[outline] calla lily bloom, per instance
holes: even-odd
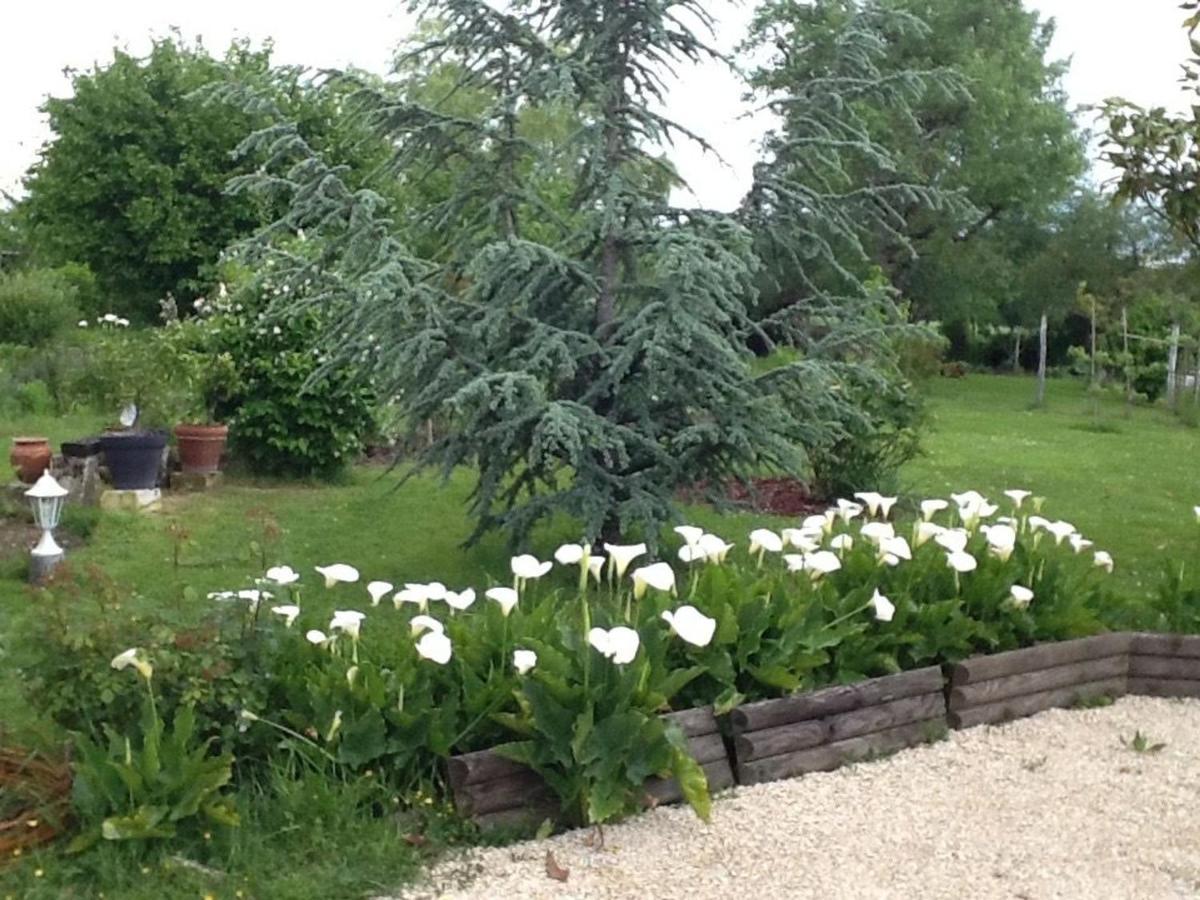
[[[710,533],[705,533],[697,545],[707,560],[714,563],[723,563],[729,551],[734,548],[734,544],[726,542],[718,536]]]
[[[848,534],[839,534],[830,539],[830,546],[833,550],[841,552],[849,552],[853,547],[854,542],[852,536]]]
[[[136,669],[141,676],[149,680],[153,672],[153,668],[149,662],[142,658],[140,648],[130,648],[114,657],[110,664],[113,669],[120,671],[132,666]]]
[[[1034,597],[1033,591],[1028,588],[1021,585],[1013,585],[1010,589],[1010,596],[1014,606],[1018,608],[1023,608],[1027,607]]]
[[[604,656],[616,664],[621,665],[631,662],[636,655],[640,644],[640,639],[636,631],[626,626],[618,626],[608,630],[597,627],[592,628],[588,633],[589,644]]]
[[[593,555],[588,558],[588,569],[590,575],[598,584],[601,578],[604,565],[607,561],[605,556],[601,555]]]
[[[518,674],[525,674],[536,666],[538,658],[536,652],[528,649],[516,649],[513,653],[513,667]]]
[[[891,565],[897,565],[900,560],[912,560],[912,552],[907,540],[901,536],[893,536],[882,539],[879,544],[879,552],[884,561]],[[895,560],[890,562],[889,557]]]
[[[472,588],[468,588],[460,592],[447,591],[445,597],[445,601],[453,610],[460,611],[464,611],[474,604],[476,600],[476,591]]]
[[[272,607],[271,612],[283,617],[285,622],[285,626],[290,628],[300,613],[300,609],[298,605],[291,604]]]
[[[499,604],[503,615],[507,617],[517,605],[519,597],[517,590],[507,587],[496,587],[490,589],[485,592],[486,597],[493,600]]]
[[[948,508],[950,503],[943,499],[927,499],[920,502],[920,508],[923,520],[927,522],[931,520],[933,515]]]
[[[804,555],[798,554],[784,554],[782,557],[789,572],[798,572],[803,571],[805,563],[805,559]]]
[[[516,578],[522,581],[540,578],[549,572],[553,564],[549,561],[542,562],[530,554],[522,554],[511,559],[510,563],[511,571]]]
[[[880,621],[889,622],[893,619],[895,611],[895,605],[876,588],[870,602],[873,608],[876,619]]]
[[[982,519],[993,515],[998,511],[998,507],[985,501],[958,506],[958,512],[963,526],[969,530],[973,530]]]
[[[775,532],[768,529],[756,529],[750,533],[749,538],[750,543],[749,548],[749,553],[760,555],[764,552],[778,553],[782,551],[784,545],[783,538]]]
[[[416,650],[421,657],[441,665],[448,663],[452,655],[452,645],[450,640],[443,632],[431,630],[425,633],[416,644]]]
[[[945,550],[952,553],[956,553],[964,551],[970,537],[965,530],[959,529],[947,529],[934,536],[934,541]]]
[[[692,546],[697,545],[704,533],[703,529],[696,526],[686,525],[675,526],[673,531],[681,536],[687,545]]]
[[[860,504],[844,499],[838,499],[836,504],[838,516],[844,524],[848,524],[851,520],[863,512],[863,508]]]
[[[429,597],[423,585],[409,584],[403,589],[395,593],[392,599],[394,607],[398,610],[404,603],[411,603],[416,605],[423,611],[428,608]]]
[[[610,564],[614,567],[617,579],[623,577],[629,565],[633,560],[647,552],[647,546],[643,543],[632,545],[617,545],[605,543],[604,548],[609,556]]]
[[[335,610],[329,626],[330,631],[340,631],[348,635],[356,641],[359,637],[362,621],[366,618],[364,613],[354,610]]]
[[[445,599],[447,589],[443,583],[434,581],[428,583],[423,586],[426,595],[430,601],[441,601]],[[412,585],[406,585],[407,588]]]
[[[914,539],[914,545],[919,547],[931,539],[933,539],[947,530],[939,524],[924,520],[916,523]]]
[[[786,528],[781,531],[781,536],[784,544],[804,552],[813,552],[819,548],[824,534],[821,530],[814,531],[807,528]]]
[[[270,567],[265,574],[265,579],[281,586],[286,586],[294,583],[299,580],[300,575],[288,565]]]
[[[236,595],[238,599],[244,600],[248,601],[251,611],[255,611],[262,600],[269,600],[274,597],[270,592],[253,589],[244,589],[238,591]]]
[[[1031,491],[1020,489],[1009,489],[1002,492],[1013,502],[1015,508],[1019,509],[1025,499],[1031,496]]]
[[[372,602],[372,606],[378,606],[382,598],[389,593],[393,591],[394,586],[390,583],[385,581],[372,581],[366,586]]]
[[[947,565],[956,572],[962,574],[968,573],[977,569],[977,561],[975,557],[970,554],[963,551],[952,551],[947,554]]]
[[[705,647],[710,643],[714,635],[716,627],[716,620],[703,614],[693,606],[685,605],[674,611],[667,610],[662,612],[661,617],[682,640],[697,647]]]
[[[888,522],[871,521],[863,524],[860,530],[860,535],[878,546],[883,540],[892,538],[895,534],[893,526]]]
[[[1073,533],[1068,538],[1070,544],[1075,553],[1077,554],[1092,546],[1094,542],[1083,537],[1081,534]]]
[[[987,502],[986,498],[981,494],[974,490],[970,490],[958,494],[952,493],[951,498],[956,505],[960,507],[969,506],[978,506]]]
[[[563,544],[555,550],[554,555],[556,561],[563,566],[578,564],[582,562],[588,555],[588,549],[581,544]]]
[[[827,510],[825,514],[807,516],[802,522],[801,526],[803,530],[810,531],[814,531],[826,534],[831,530],[833,522],[836,516],[836,511],[832,510]]]
[[[410,633],[414,636],[426,631],[444,632],[444,626],[440,621],[428,615],[421,614],[413,617],[410,621]]]
[[[1106,551],[1101,550],[1094,553],[1094,565],[1105,569],[1108,573],[1112,573],[1114,566],[1114,561],[1111,555]]]
[[[305,633],[306,640],[315,645],[321,645],[326,643],[329,639],[325,633],[316,629],[312,629]]]
[[[1071,523],[1061,520],[1049,523],[1044,527],[1054,536],[1056,545],[1061,545],[1062,541],[1076,532],[1075,528]]]
[[[314,569],[324,577],[326,588],[331,588],[340,583],[356,583],[360,578],[358,570],[348,564],[336,563],[328,566],[318,566]]]
[[[878,515],[886,519],[890,513],[891,508],[897,501],[897,497],[886,497],[877,492],[858,492],[854,494],[855,498],[866,504],[869,514],[873,517]]]
[[[826,550],[822,550],[813,553],[804,555],[804,568],[814,580],[838,570],[842,567],[839,557],[833,552]]]
[[[1002,561],[1007,561],[1011,556],[1015,548],[1017,534],[1011,526],[1000,524],[987,526],[983,530],[991,553]]]
[[[675,593],[675,572],[668,563],[659,562],[647,566],[638,568],[633,571],[631,576],[634,583],[634,595],[638,600],[644,595],[647,587],[652,587],[659,591]]]
[[[1039,515],[1034,514],[1029,516],[1027,520],[1029,527],[1033,530],[1048,530],[1051,523],[1049,520]]]

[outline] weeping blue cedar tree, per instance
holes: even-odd
[[[835,388],[843,368],[869,365],[868,340],[878,342],[888,323],[873,319],[847,334],[845,315],[821,321],[821,338],[798,361],[756,375],[747,345],[761,331],[749,314],[758,262],[750,229],[730,215],[670,206],[666,194],[677,176],[661,153],[674,139],[700,140],[661,113],[665,71],[679,62],[721,58],[701,37],[713,24],[701,0],[631,3],[616,0],[520,0],[501,12],[478,0],[431,0],[413,5],[435,23],[402,61],[454,66],[458,77],[443,103],[420,104],[376,84],[356,92],[350,109],[397,148],[387,173],[407,179],[452,163],[460,173],[455,193],[426,214],[456,232],[457,252],[439,261],[418,260],[401,243],[378,193],[347,186],[342,170],[326,164],[285,120],[249,136],[242,149],[268,157],[264,170],[236,181],[232,188],[288,201],[287,213],[240,249],[284,290],[276,314],[321,308],[330,367],[361,366],[416,426],[437,418],[445,430],[419,460],[446,473],[465,465],[479,472],[470,502],[476,525],[472,540],[494,528],[521,542],[536,523],[561,513],[575,518],[588,538],[638,535],[653,543],[663,525],[674,519],[677,488],[699,482],[714,486],[766,470],[802,474],[805,447],[829,441],[846,401]],[[552,163],[575,159],[574,188],[567,210],[532,190],[544,158],[522,131],[523,111],[547,107],[576,109],[579,124]],[[477,117],[448,112],[451,94],[465,88],[491,99]],[[290,253],[278,238],[302,230],[317,249],[305,254]],[[852,362],[823,349],[858,341]],[[528,237],[522,223],[537,219],[539,240]]]

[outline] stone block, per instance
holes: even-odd
[[[223,476],[222,472],[206,473],[192,473],[179,471],[171,473],[170,482],[170,489],[188,492],[203,492],[219,488],[223,481]]]
[[[107,510],[120,510],[136,512],[155,512],[161,510],[162,504],[162,494],[159,488],[138,490],[117,490],[109,489],[100,494],[100,508]]]

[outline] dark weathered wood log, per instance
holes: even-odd
[[[1106,634],[1074,640],[1043,644],[1032,647],[997,654],[973,657],[951,666],[950,683],[952,687],[1098,658],[1128,653],[1131,638],[1128,632]]]
[[[700,707],[666,714],[661,717],[666,721],[671,722],[679,726],[685,736],[691,738],[713,734],[719,731],[718,723],[710,707]]]
[[[828,741],[833,743],[915,722],[920,722],[944,716],[946,711],[944,694],[940,691],[901,699],[862,708],[833,716],[826,720],[828,727]]]
[[[515,807],[474,816],[472,820],[483,831],[491,831],[499,829],[530,829],[538,827],[547,819],[557,822],[562,811],[556,800],[532,805]]]
[[[1134,654],[1147,655],[1200,658],[1200,636],[1194,635],[1159,634],[1151,633],[1136,633],[1132,635],[1130,652]]]
[[[553,800],[553,792],[540,776],[532,770],[527,769],[521,773],[507,777],[462,786],[454,791],[455,804],[460,814],[471,817],[521,806]]]
[[[967,684],[950,690],[948,700],[949,710],[954,711],[997,702],[1006,699],[1122,676],[1126,674],[1129,657],[1123,654],[1118,656],[1105,657]]]
[[[1108,696],[1118,696],[1126,693],[1126,678],[1122,676],[1113,678],[1015,697],[992,703],[950,712],[948,716],[949,724],[955,728],[965,728],[983,724],[991,724],[1032,715],[1053,707],[1069,706],[1084,700]]]
[[[945,719],[939,718],[905,725],[809,749],[744,763],[738,761],[737,776],[739,784],[752,784],[789,778],[811,772],[826,771],[873,756],[889,753],[933,739],[945,729]]]
[[[687,742],[688,752],[697,762],[703,764],[720,761],[728,761],[728,753],[723,737],[718,733],[714,733],[697,737],[690,738]]]
[[[1200,698],[1200,680],[1131,677],[1128,681],[1128,692],[1132,694],[1161,697],[1173,697]]]
[[[448,761],[448,773],[451,787],[456,790],[461,787],[497,779],[508,778],[526,773],[530,770],[524,765],[508,759],[489,749],[453,756]]]
[[[740,706],[731,711],[730,720],[735,733],[751,732],[818,718],[921,694],[942,690],[943,680],[940,668],[935,666],[868,680],[851,685],[832,687],[773,700],[761,701]]]
[[[1173,656],[1155,656],[1134,654],[1129,657],[1129,674],[1134,677],[1185,680],[1200,680],[1200,658]]]
[[[645,785],[645,792],[652,800],[648,805],[668,804],[682,801],[683,797],[678,782],[674,779],[650,778]],[[710,794],[730,787],[734,782],[733,773],[727,758],[702,765],[706,776]]]
[[[825,720],[817,719],[735,735],[734,741],[735,753],[738,761],[745,762],[802,750],[826,743],[828,730]]]

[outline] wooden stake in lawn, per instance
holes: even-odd
[[[1094,386],[1097,380],[1096,357],[1096,298],[1094,294],[1090,295],[1090,351],[1091,373],[1091,384]]]
[[[1020,357],[1023,333],[1023,328],[1019,326],[1014,327],[1015,340],[1012,364],[1012,370],[1017,373],[1020,369]]]
[[[1166,391],[1166,397],[1168,406],[1173,409],[1177,407],[1177,370],[1179,353],[1180,325],[1176,322],[1172,327],[1168,360],[1168,367]]]
[[[1046,373],[1047,343],[1047,331],[1048,327],[1047,316],[1044,311],[1040,319],[1039,334],[1039,357],[1037,377],[1037,384],[1035,405],[1040,407],[1044,404]]]
[[[1127,312],[1127,308],[1123,306],[1121,312],[1121,321],[1123,344],[1123,356],[1124,360],[1123,367],[1125,379],[1125,389],[1127,412],[1133,401],[1133,389],[1131,376],[1132,364],[1129,355],[1129,336]]]

